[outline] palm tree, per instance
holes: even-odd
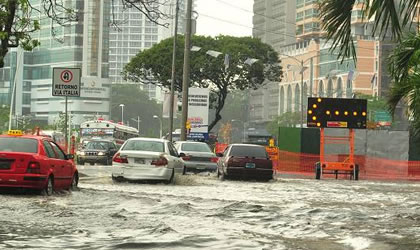
[[[410,28],[413,23],[417,8],[420,4],[420,0],[325,0],[320,0],[320,14],[322,26],[327,34],[327,39],[332,41],[332,49],[338,49],[340,58],[353,57],[355,61],[355,47],[351,30],[351,22],[353,7],[363,1],[362,10],[364,18],[373,22],[372,36],[379,36],[384,38],[386,34],[390,31],[393,39],[398,42],[396,48],[390,56],[389,65],[389,72],[393,83],[389,93],[388,104],[393,115],[397,106],[401,102],[407,102],[409,107],[410,116],[413,120],[413,127],[417,133],[420,131],[420,56],[420,36],[418,32],[406,34],[405,31]]]
[[[420,0],[331,0],[319,0],[320,16],[322,28],[327,32],[327,39],[332,41],[333,45],[333,49],[337,48],[339,52],[339,57],[344,58],[354,56],[355,52],[353,37],[351,31],[351,21],[353,8],[360,3],[362,3],[362,7],[363,19],[373,21],[373,31],[372,35],[385,37],[388,31],[391,31],[392,38],[400,41],[406,28],[411,27],[416,11],[416,7],[420,4]]]

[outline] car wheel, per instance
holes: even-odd
[[[85,164],[84,161],[79,160],[78,163],[80,165],[84,165]]]
[[[78,189],[78,178],[79,180],[78,175],[76,172],[73,176],[72,181],[70,186],[70,190],[73,191],[79,190]]]
[[[175,173],[175,169],[173,169],[171,176],[169,180],[165,181],[165,184],[172,184],[170,183],[175,184],[175,178],[174,177]]]
[[[186,175],[186,166],[184,166],[183,169],[182,175]]]
[[[354,180],[359,180],[359,165],[357,164],[355,164],[354,175]]]
[[[315,163],[315,171],[316,175],[315,176],[317,180],[320,180],[321,178],[321,171],[322,171],[320,162],[316,162],[318,163]]]
[[[50,176],[49,175],[47,183],[43,190],[42,189],[42,194],[46,196],[51,196],[53,194],[54,188],[54,183],[53,178],[54,177]]]
[[[90,164],[91,166],[95,165],[95,163],[91,162]]]
[[[118,178],[112,175],[112,181],[115,182],[119,182]]]

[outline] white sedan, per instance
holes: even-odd
[[[118,152],[114,155],[112,165],[112,179],[116,181],[124,180],[135,181],[151,180],[156,181],[163,181],[166,183],[171,183],[174,179],[175,172],[181,173],[184,166],[184,162],[171,142],[165,139],[147,138],[131,138],[124,143]]]

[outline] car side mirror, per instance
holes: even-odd
[[[223,153],[216,153],[216,156],[219,157],[223,157]]]
[[[186,154],[184,153],[179,153],[179,157],[182,157],[180,158],[185,157],[186,157]]]
[[[69,159],[74,159],[74,155],[72,154],[69,154],[67,155],[67,159],[71,160]]]

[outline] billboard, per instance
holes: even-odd
[[[210,91],[206,88],[189,88],[188,101],[188,120],[191,126],[188,137],[193,139],[202,140],[208,140],[208,136],[209,108],[209,95]]]
[[[363,99],[326,98],[318,97],[319,98],[308,97],[307,124],[308,127],[339,128],[345,128],[366,129],[367,121],[367,100]]]

